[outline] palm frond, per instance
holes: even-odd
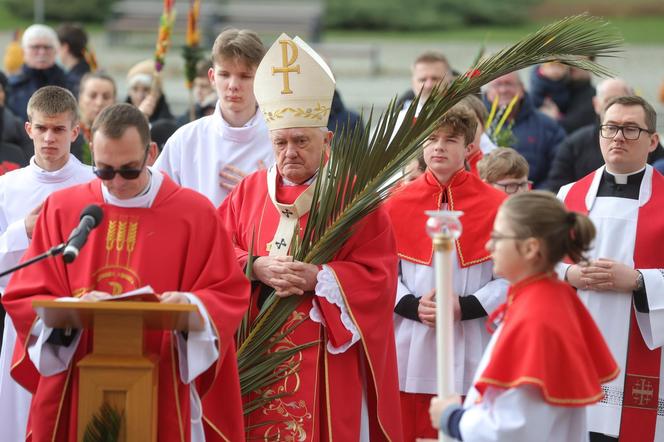
[[[609,25],[600,19],[585,14],[566,18],[545,27],[491,56],[481,56],[466,73],[441,90],[434,91],[424,104],[412,125],[420,97],[414,100],[405,112],[404,123],[397,128],[399,110],[394,99],[389,103],[386,110],[378,119],[375,130],[371,133],[373,110],[371,111],[365,128],[357,128],[336,134],[326,168],[317,181],[309,217],[303,236],[292,254],[296,260],[317,264],[329,262],[352,233],[354,226],[375,209],[386,199],[402,168],[417,155],[428,136],[435,130],[442,115],[459,101],[485,84],[505,74],[536,64],[555,61],[585,69],[599,75],[608,75],[608,70],[585,57],[614,56],[619,52],[621,39]],[[269,297],[238,352],[238,364],[241,372],[248,369],[248,365],[258,355],[267,353],[274,343],[273,339],[290,315],[301,301],[300,297],[277,298],[274,294]],[[273,375],[277,366],[261,359],[264,363],[252,373],[252,379],[273,379],[266,374],[257,374],[264,369]],[[252,391],[269,385],[258,386],[256,382],[252,382]]]
[[[124,420],[124,413],[118,411],[112,406],[104,402],[97,413],[93,415],[91,420],[86,427],[83,439],[84,442],[116,442],[119,440],[121,428]]]

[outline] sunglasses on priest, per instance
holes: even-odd
[[[138,178],[143,170],[146,164],[148,155],[149,147],[145,151],[144,158],[140,167],[138,168],[125,168],[124,166],[118,169],[116,169],[109,167],[98,168],[95,166],[93,166],[93,173],[100,179],[105,181],[109,181],[115,178],[116,174],[120,175],[124,179],[129,180],[133,180]]]

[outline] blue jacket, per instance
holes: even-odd
[[[526,93],[519,104],[518,111],[514,119],[512,130],[516,143],[512,147],[525,157],[529,165],[529,180],[533,181],[535,189],[545,187],[546,179],[556,153],[556,148],[566,135],[562,127],[555,121],[535,108],[529,95]],[[489,110],[491,105],[484,96],[485,104]]]
[[[67,88],[68,85],[65,73],[59,66],[55,65],[50,68],[41,70],[30,68],[24,64],[21,69],[20,73],[10,76],[8,80],[8,88],[7,107],[24,122],[28,120],[27,113],[27,105],[30,98],[35,91],[44,86],[53,85]]]

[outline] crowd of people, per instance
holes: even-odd
[[[193,108],[174,116],[152,59],[136,63],[127,74],[128,96],[119,104],[115,79],[96,66],[87,49],[87,35],[80,25],[65,24],[56,30],[37,23],[22,35],[23,63],[0,79],[0,272],[66,241],[84,206],[98,203],[105,215],[72,265],[55,258],[26,267],[0,280],[3,307],[6,312],[0,358],[0,423],[3,440],[77,440],[78,362],[92,350],[90,331],[50,329],[31,308],[33,299],[99,302],[149,284],[163,303],[196,305],[204,322],[200,331],[150,333],[144,349],[158,364],[157,440],[415,441],[436,438],[439,431],[462,441],[664,441],[661,347],[664,343],[664,259],[655,246],[664,235],[664,152],[656,129],[656,110],[625,79],[608,78],[593,86],[589,72],[550,62],[530,70],[528,88],[518,71],[501,76],[445,113],[383,205],[356,224],[330,260],[316,264],[295,260],[291,253],[306,229],[322,163],[340,132],[364,129],[360,116],[343,106],[331,68],[305,41],[282,34],[268,49],[253,30],[226,29],[216,38],[208,58],[197,63]],[[272,290],[280,298],[302,298],[279,332],[275,348],[291,348],[296,369],[279,373],[272,385],[241,396],[234,337],[245,314],[251,323],[260,314]],[[454,396],[437,398],[436,292],[432,241],[424,232],[429,210],[462,211],[463,232],[452,252]],[[426,99],[459,75],[442,53],[427,51],[418,56],[411,66],[412,88],[401,95],[397,127],[410,124],[411,104],[420,97],[413,118],[417,119]],[[244,415],[243,402],[262,399]]]

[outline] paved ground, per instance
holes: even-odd
[[[374,76],[370,72],[370,61],[360,59],[347,59],[336,57],[330,60],[336,75],[338,87],[346,104],[353,109],[368,109],[373,105],[378,110],[382,110],[391,98],[409,88],[409,66],[417,54],[427,49],[443,50],[457,70],[465,70],[472,61],[477,52],[479,45],[462,42],[452,43],[431,42],[426,44],[407,42],[389,41],[376,44],[379,51],[380,73]],[[603,62],[617,75],[628,79],[642,95],[653,103],[657,103],[657,108],[660,118],[660,130],[664,130],[664,105],[656,102],[658,88],[664,80],[664,42],[660,46],[627,46],[621,58],[607,59]],[[152,55],[151,48],[145,48],[109,46],[104,34],[99,33],[91,38],[101,66],[108,70],[117,80],[121,99],[126,96],[126,72],[135,63]],[[182,59],[180,55],[180,49],[176,47],[171,49],[166,61],[165,82],[168,99],[174,112],[179,113],[185,109],[188,95],[182,79]],[[7,31],[0,31],[0,48],[4,48],[9,40],[11,34]],[[489,45],[488,51],[494,51],[503,46]],[[358,46],[368,43],[357,41]]]

